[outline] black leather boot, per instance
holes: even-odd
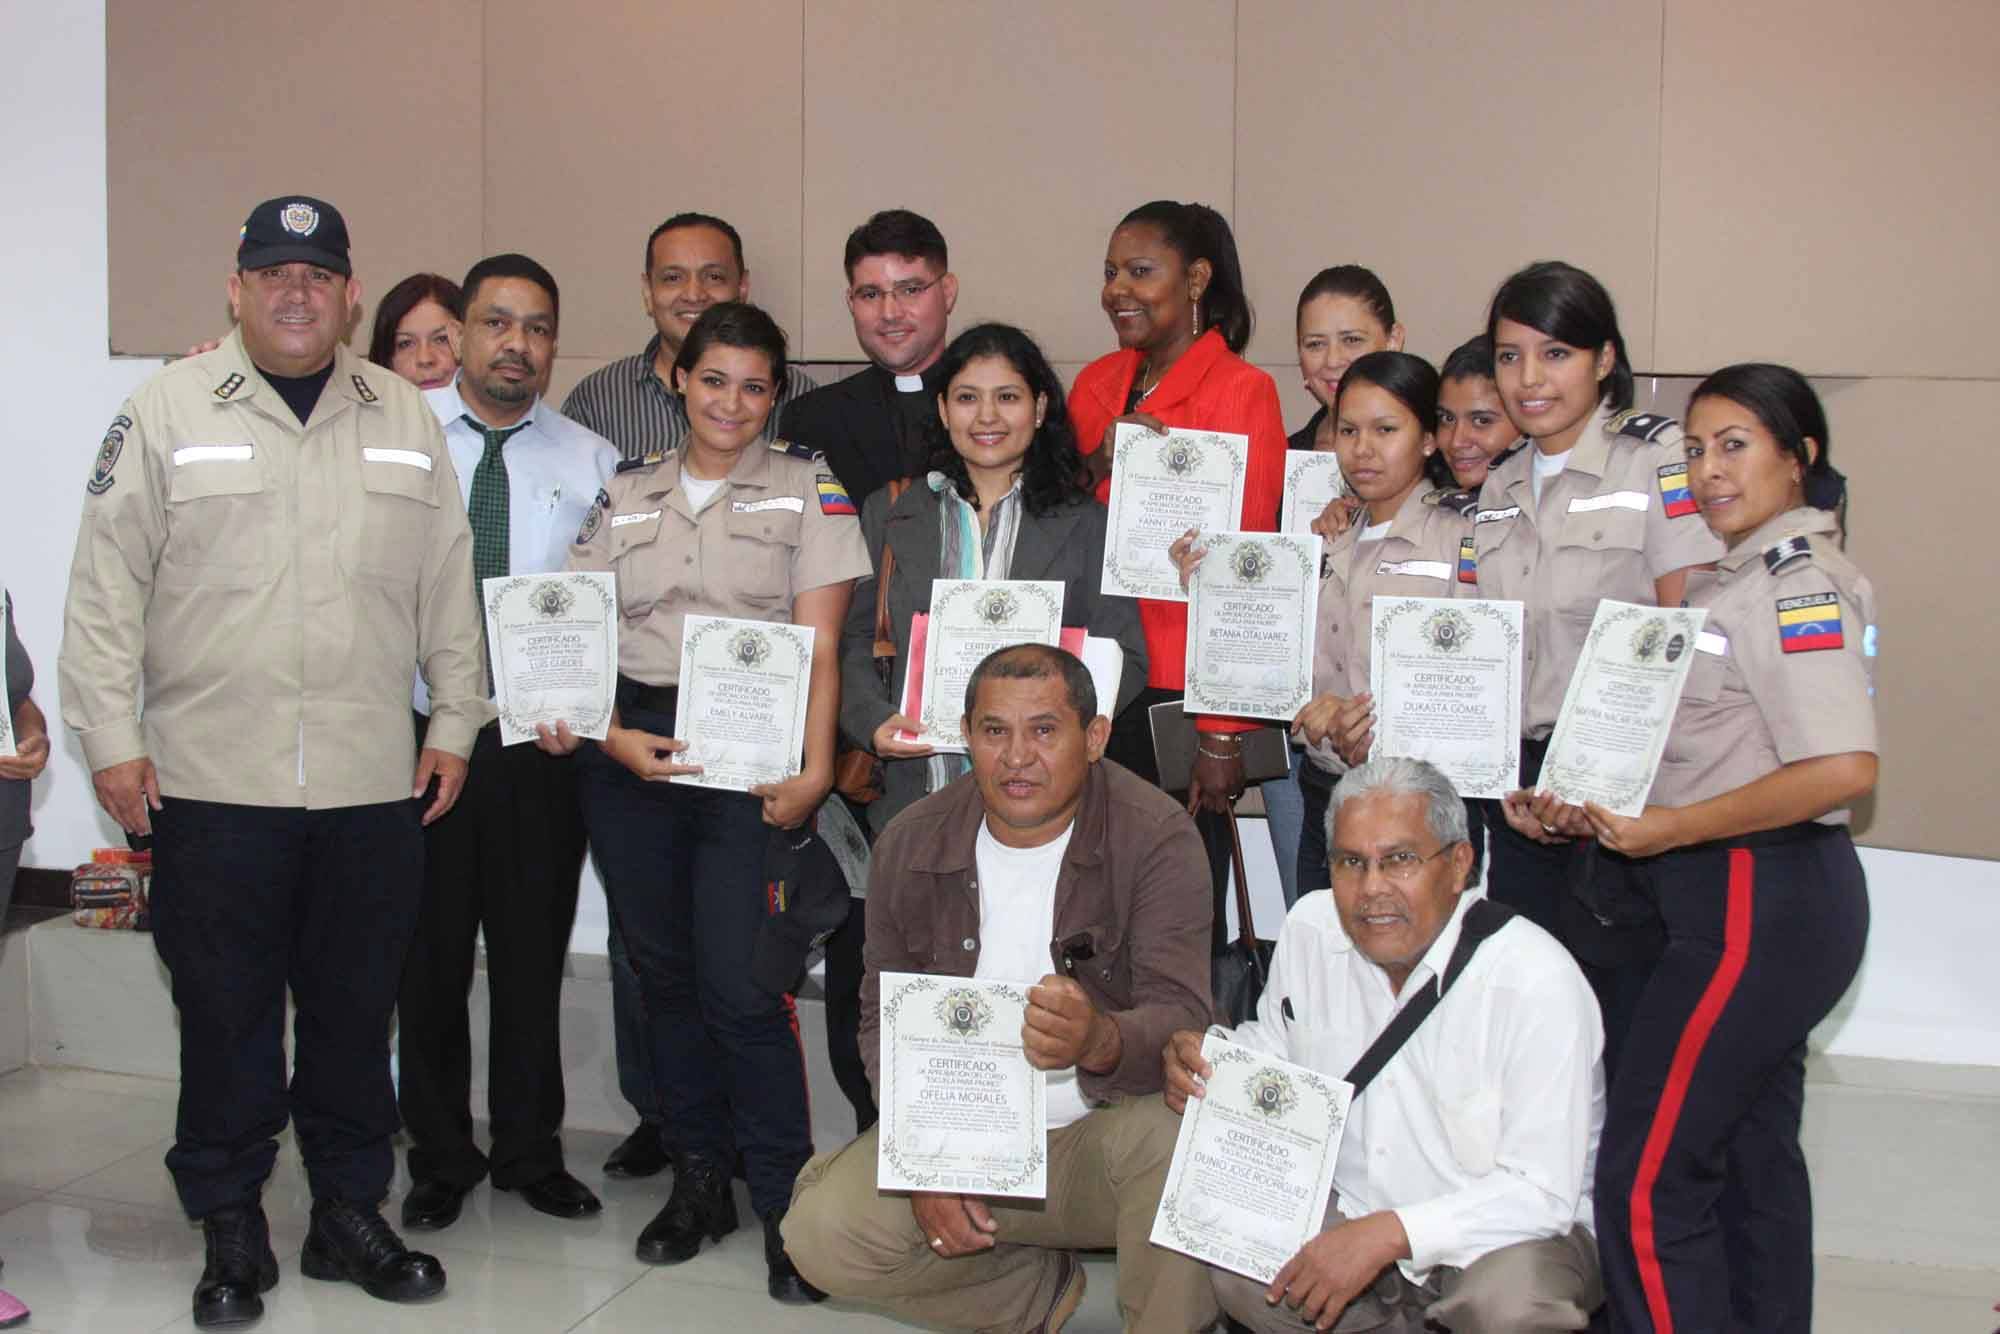
[[[826,1300],[827,1294],[814,1286],[799,1273],[786,1252],[780,1229],[786,1211],[780,1210],[763,1217],[764,1245],[767,1267],[767,1289],[771,1298],[787,1304],[811,1304]]]
[[[649,1264],[677,1264],[695,1257],[704,1239],[717,1240],[738,1228],[738,1218],[728,1172],[718,1159],[703,1153],[687,1152],[676,1156],[676,1177],[670,1200],[640,1234],[635,1248],[638,1259]]]
[[[205,1268],[193,1294],[193,1321],[198,1328],[226,1328],[254,1324],[265,1313],[261,1294],[275,1287],[280,1273],[270,1246],[268,1224],[260,1204],[246,1207],[220,1211],[202,1219],[206,1246]]]
[[[443,1292],[447,1280],[441,1262],[431,1255],[409,1250],[376,1208],[335,1201],[314,1201],[311,1225],[300,1259],[303,1274],[316,1279],[352,1281],[380,1300],[413,1303]]]

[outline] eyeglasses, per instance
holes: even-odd
[[[891,293],[903,304],[914,303],[940,282],[941,278],[923,282],[912,280],[905,280],[894,283],[887,288],[871,285],[851,289],[848,294],[850,302],[862,306],[874,306],[880,304]]]
[[[1433,853],[1426,856],[1404,849],[1395,850],[1373,859],[1349,853],[1337,854],[1331,862],[1331,878],[1338,883],[1359,883],[1366,880],[1371,870],[1378,871],[1391,882],[1404,883],[1411,882],[1428,862],[1458,846],[1455,842],[1445,844]]]

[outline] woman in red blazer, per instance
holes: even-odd
[[[1181,428],[1245,434],[1250,442],[1241,528],[1269,531],[1281,497],[1286,438],[1274,380],[1239,357],[1253,325],[1232,232],[1220,214],[1205,205],[1156,200],[1130,212],[1110,235],[1100,301],[1119,342],[1119,350],[1088,364],[1078,375],[1068,400],[1071,420],[1099,501],[1108,500],[1112,435],[1118,422],[1136,423],[1154,431]],[[1150,664],[1147,689],[1116,718],[1107,756],[1158,783],[1146,709],[1184,694],[1187,615],[1183,603],[1139,600]],[[1237,736],[1255,724],[1207,715],[1197,720],[1200,737],[1188,807],[1221,811],[1241,793],[1245,781]]]

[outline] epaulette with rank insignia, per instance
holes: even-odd
[[[214,397],[221,401],[229,401],[245,382],[245,378],[242,374],[232,372],[212,390]]]
[[[1794,535],[1765,549],[1762,554],[1768,572],[1775,574],[1799,560],[1809,558],[1811,554],[1810,543],[1805,535]]]
[[[779,452],[791,457],[811,462],[821,462],[824,458],[823,453],[803,444],[778,439],[771,442],[770,448],[775,452]]]
[[[1628,436],[1647,441],[1655,440],[1670,426],[1675,424],[1675,418],[1660,414],[1640,413],[1635,410],[1628,409],[1614,415],[1607,424],[1607,433]]]
[[[620,474],[654,466],[664,461],[666,454],[658,450],[639,458],[622,460],[615,467],[615,473]]]
[[[365,403],[374,404],[379,401],[378,397],[361,374],[354,374],[351,378],[357,396]]]
[[[1471,514],[1476,507],[1478,498],[1477,493],[1469,490],[1439,488],[1426,494],[1423,498],[1424,504],[1464,516]]]

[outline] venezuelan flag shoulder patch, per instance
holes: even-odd
[[[1843,648],[1844,644],[1841,609],[1838,594],[1829,592],[1783,598],[1776,601],[1777,617],[1782,653],[1791,653]]]
[[[816,475],[816,490],[820,508],[823,514],[856,516],[857,509],[847,491],[833,474],[821,473]]]
[[[1457,579],[1461,584],[1477,584],[1477,552],[1474,538],[1469,534],[1462,537],[1459,549],[1457,563]]]
[[[1681,461],[1658,467],[1657,472],[1664,513],[1671,519],[1696,513],[1698,508],[1691,495],[1687,463]]]

